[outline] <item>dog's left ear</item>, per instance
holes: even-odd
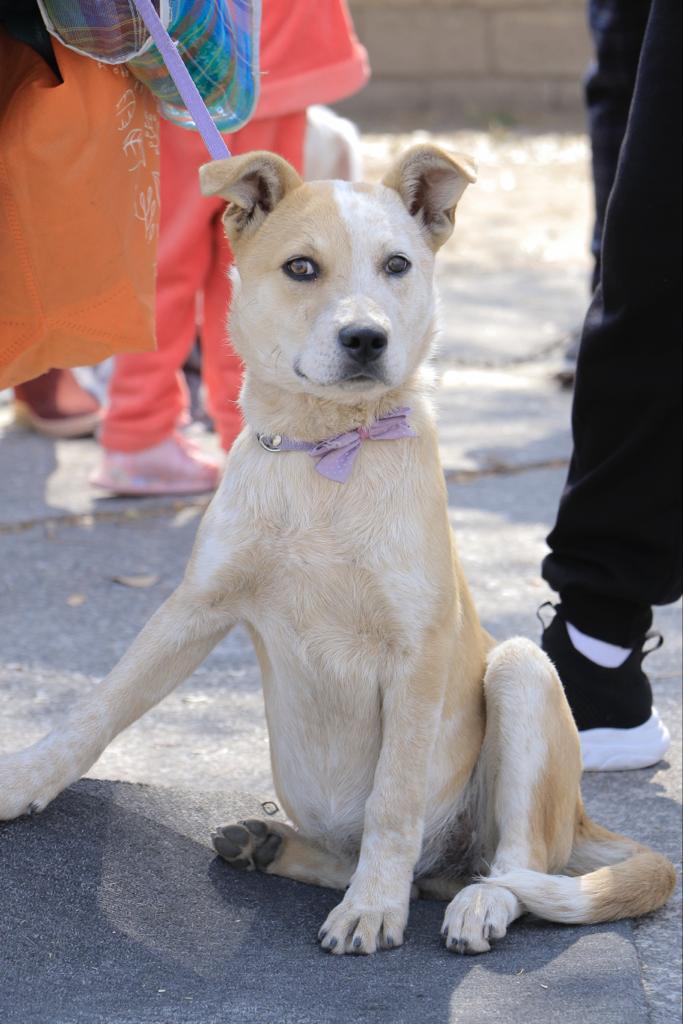
[[[201,167],[199,173],[202,194],[206,196],[221,195],[228,203],[223,220],[227,236],[233,246],[257,231],[267,217],[288,192],[302,184],[302,180],[294,169],[287,161],[275,154],[264,151],[256,151],[242,155],[214,161]]]
[[[452,156],[435,146],[425,144],[412,147],[403,155],[384,177],[382,183],[398,192],[409,213],[421,223],[429,244],[434,251],[441,247],[453,231],[456,206],[467,186],[476,181],[476,166],[470,158],[460,155]]]

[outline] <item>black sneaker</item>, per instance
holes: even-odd
[[[670,747],[670,736],[652,703],[651,685],[641,666],[644,657],[663,643],[660,634],[649,633],[618,668],[606,668],[596,664],[579,652],[571,643],[561,605],[555,608],[556,615],[547,627],[544,623],[541,646],[556,667],[580,734],[584,771],[642,769],[657,763]],[[647,640],[659,641],[648,649],[643,649]]]

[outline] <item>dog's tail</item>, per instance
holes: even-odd
[[[570,924],[588,924],[639,916],[659,908],[668,900],[675,886],[676,878],[674,867],[667,858],[634,841],[603,828],[581,814],[570,858],[564,870],[569,874],[551,875],[531,870],[519,869],[491,875],[485,881],[503,886],[513,892],[528,910],[547,920]]]

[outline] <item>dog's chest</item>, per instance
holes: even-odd
[[[383,689],[414,669],[422,657],[428,629],[436,613],[439,588],[424,561],[416,556],[416,522],[383,514],[363,515],[363,503],[354,503],[341,494],[334,505],[297,499],[298,523],[286,514],[268,530],[267,568],[248,616],[261,664],[276,786],[291,816],[312,836],[353,845],[361,835],[365,803],[371,788],[381,744],[381,702]]]
[[[258,634],[257,648],[261,665],[276,787],[291,816],[307,833],[335,846],[358,843],[362,830],[364,806],[370,791],[381,744],[381,689],[391,665],[408,646],[409,629],[392,607],[376,574],[352,560],[336,557],[334,546],[328,546],[323,566],[318,561],[321,556],[304,538],[290,537],[287,554],[270,582],[271,599],[261,604],[254,626]]]
[[[367,685],[403,668],[419,651],[423,637],[433,617],[438,598],[438,585],[416,553],[416,525],[378,515],[364,517],[359,508],[307,508],[298,523],[290,521],[269,532],[267,566],[249,617],[252,625],[257,629],[272,659],[295,664],[307,674],[341,684]]]

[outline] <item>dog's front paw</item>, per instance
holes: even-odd
[[[502,887],[485,884],[473,884],[468,886],[455,896],[447,908],[441,933],[448,951],[463,954],[476,954],[489,951],[493,942],[503,938],[506,933],[508,924],[519,915],[521,908],[519,902],[512,892]]]
[[[22,780],[17,780],[9,765],[0,762],[0,821],[11,821],[23,815],[42,809],[38,801],[33,799],[32,788],[24,785]]]
[[[0,821],[9,821],[26,814],[42,811],[47,805],[72,779],[62,777],[59,762],[53,765],[45,758],[40,758],[40,744],[20,752],[0,757]]]
[[[259,819],[250,819],[219,829],[212,838],[214,849],[234,869],[250,871],[258,870],[265,871],[280,853],[284,838],[268,823]]]
[[[397,907],[381,908],[362,906],[348,895],[329,915],[317,935],[323,950],[336,954],[372,954],[378,949],[392,949],[402,945],[407,918],[407,911]]]

